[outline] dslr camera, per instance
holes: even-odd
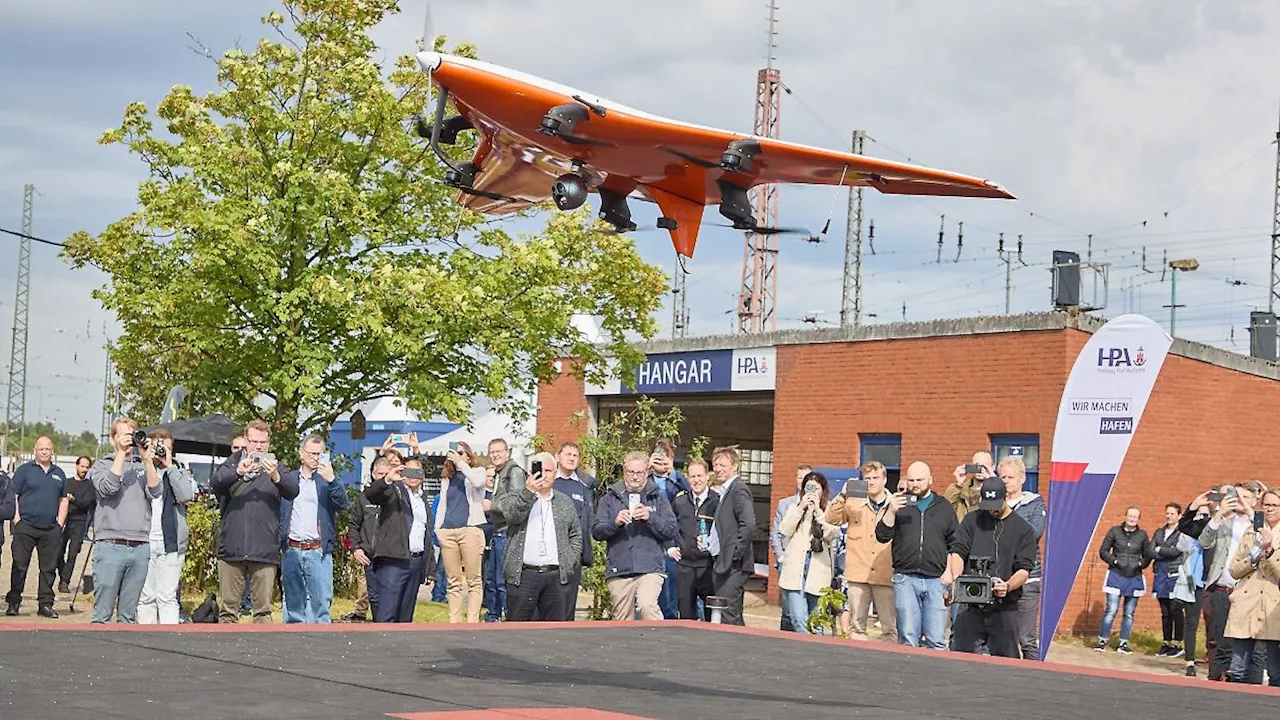
[[[967,559],[965,573],[956,578],[956,586],[954,603],[982,606],[992,606],[997,600],[993,591],[993,579],[991,575],[994,563],[993,558],[987,557],[972,557]]]

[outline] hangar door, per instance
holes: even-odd
[[[699,436],[708,438],[707,452],[718,446],[737,445],[741,456],[740,475],[752,492],[755,503],[757,526],[753,548],[758,573],[767,577],[768,541],[771,519],[772,450],[776,353],[774,348],[755,348],[743,350],[718,350],[648,355],[632,383],[613,383],[611,387],[587,387],[587,395],[595,420],[606,423],[620,413],[632,410],[641,395],[652,399],[659,415],[677,406],[683,416],[676,455],[677,467],[683,469],[690,443]]]

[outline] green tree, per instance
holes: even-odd
[[[384,68],[368,30],[398,10],[396,0],[285,0],[282,11],[264,17],[269,32],[252,53],[233,48],[216,61],[218,89],[200,97],[187,86],[176,86],[155,107],[158,127],[141,101],[127,105],[121,126],[104,133],[101,144],[122,144],[145,163],[149,176],[139,187],[137,209],[95,237],[83,232],[71,237],[65,255],[74,266],[96,265],[110,277],[94,296],[118,315],[124,332],[112,353],[130,414],[154,421],[169,387],[179,381],[188,388],[188,413],[225,412],[239,420],[260,417],[274,426],[281,449],[293,447],[302,429],[327,429],[334,419],[363,401],[401,395],[413,410],[464,420],[473,397],[486,395],[517,416],[528,412],[523,402],[539,381],[552,379],[554,359],[567,354],[579,359],[574,372],[596,382],[606,378],[606,356],[619,359],[624,373],[641,359],[628,339],[653,336],[666,277],[640,258],[631,239],[588,226],[588,211],[553,215],[538,236],[515,239],[477,214],[459,209],[450,189],[439,184],[443,166],[409,127],[427,99],[427,79],[407,53]],[[571,327],[574,314],[595,315],[608,342],[597,346]],[[455,150],[460,158],[475,148],[474,133],[466,133]],[[460,46],[453,52],[474,56],[474,47]]]
[[[659,439],[670,439],[679,446],[680,426],[684,419],[679,407],[672,407],[665,413],[659,415],[653,398],[638,397],[634,410],[619,412],[607,420],[598,423],[594,433],[583,434],[577,441],[580,446],[583,464],[594,470],[599,479],[596,489],[597,501],[620,476],[615,470],[630,451],[649,452]],[[606,543],[594,540],[594,565],[584,569],[582,587],[592,593],[593,601],[588,611],[588,618],[594,620],[612,620],[612,602],[605,579]],[[691,439],[685,458],[703,458],[709,440],[702,436]],[[581,426],[586,417],[579,413],[570,420]],[[546,446],[546,442],[536,437],[534,447]]]
[[[96,459],[110,451],[109,445],[100,444],[98,436],[88,430],[75,434],[60,430],[51,422],[42,421],[25,423],[10,429],[6,429],[7,435],[6,445],[8,454],[28,454],[32,452],[36,440],[42,436],[50,437],[54,444],[55,455],[64,456],[77,456],[86,455]]]

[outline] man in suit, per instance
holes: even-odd
[[[713,470],[720,483],[718,490],[720,495],[709,544],[713,558],[713,581],[715,596],[727,598],[728,606],[722,614],[723,624],[744,625],[743,612],[743,594],[746,580],[754,565],[752,537],[756,523],[753,498],[750,491],[738,475],[739,455],[733,448],[717,448],[713,454]]]
[[[710,489],[707,464],[703,459],[694,459],[686,467],[691,490],[678,492],[673,504],[679,530],[679,546],[672,551],[678,563],[677,576],[679,619],[710,619],[710,612],[705,605],[706,597],[714,592],[712,577],[712,558],[707,547],[708,537],[718,504],[719,494]],[[699,602],[703,608],[699,613]]]

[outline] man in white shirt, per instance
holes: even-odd
[[[327,455],[323,439],[317,435],[309,435],[300,446],[299,492],[295,499],[281,499],[282,579],[285,623],[329,623],[333,589],[333,547],[336,537],[336,513],[348,506],[349,500],[344,487],[335,481],[335,473]]]
[[[496,509],[507,522],[508,540],[503,565],[508,592],[508,621],[566,621],[566,587],[574,575],[579,572],[584,534],[574,502],[565,494],[555,490],[556,460],[550,453],[542,452],[531,458],[531,470],[519,492],[508,491],[494,500]]]

